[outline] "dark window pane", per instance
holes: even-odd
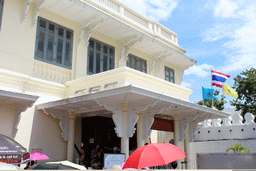
[[[101,68],[100,63],[100,53],[96,53],[96,73],[99,73],[100,71],[100,66]]]
[[[113,58],[109,58],[110,60],[110,69],[114,69],[115,67],[114,59]]]
[[[112,57],[114,57],[114,49],[110,48],[109,51],[111,52],[108,54]]]
[[[92,74],[93,73],[94,59],[94,52],[91,50],[90,49],[89,56],[89,73]]]
[[[99,51],[100,51],[101,45],[100,43],[96,42],[96,50]]]
[[[72,35],[73,34],[69,31],[66,32],[66,37],[68,40],[71,39]]]
[[[127,61],[127,66],[130,67],[131,63],[131,57],[129,55]]]
[[[71,59],[71,43],[70,42],[66,42],[66,49],[65,49],[66,51],[65,56],[64,65],[70,67],[72,62]]]
[[[45,28],[46,28],[46,21],[42,20],[40,20],[40,27]]]
[[[108,54],[108,47],[104,45],[103,48],[103,52],[104,54]]]
[[[105,54],[103,57],[104,58],[103,61],[103,71],[107,71],[108,69],[108,58]]]
[[[53,61],[53,48],[54,40],[54,36],[49,34],[47,47],[46,60],[51,61]]]
[[[58,29],[58,35],[61,37],[63,37],[64,31],[64,29],[60,27]]]
[[[49,31],[54,33],[55,27],[53,24],[49,23]]]
[[[57,54],[57,61],[56,62],[60,64],[62,64],[62,58],[63,44],[63,40],[62,39],[58,39]]]
[[[39,31],[39,38],[38,42],[37,55],[38,58],[42,58],[43,60],[44,52],[44,48],[45,34],[44,32]]]
[[[94,49],[94,41],[93,40],[89,40],[89,47],[93,49]]]

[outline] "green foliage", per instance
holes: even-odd
[[[219,92],[220,91],[216,90],[213,93],[213,95],[217,98],[213,99],[214,108],[215,107],[217,108],[215,109],[222,110],[224,109],[224,104],[228,102],[225,101],[225,97],[226,96],[222,95],[220,97],[216,97],[219,96]],[[204,99],[198,102],[197,103],[197,104],[201,105],[205,104],[204,105],[210,108],[212,107],[212,99]]]
[[[251,70],[246,69],[246,71],[241,72],[239,76],[238,74],[234,79],[235,82],[233,88],[238,94],[238,99],[233,100],[230,104],[233,106],[235,106],[237,111],[241,110],[241,115],[243,116],[248,112],[253,114],[256,115],[256,69],[254,68],[249,69]]]
[[[230,151],[228,150],[233,150],[233,152],[252,152],[250,151],[252,150],[248,149],[241,144],[236,144],[232,146],[228,148],[227,148],[226,152]]]

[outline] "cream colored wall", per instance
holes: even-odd
[[[15,113],[17,109],[15,106],[7,104],[1,103],[0,106],[0,134],[3,134],[12,138],[15,125],[16,118]]]
[[[62,131],[59,125],[60,120],[55,118],[54,118],[50,115],[45,114],[42,110],[35,110],[34,113],[34,117],[32,127],[31,141],[30,142],[29,150],[31,153],[31,149],[36,147],[37,146],[38,148],[42,148],[42,152],[47,155],[50,159],[51,160],[64,160],[66,159],[67,149],[67,142],[63,140],[63,138],[61,135]]]
[[[1,60],[0,67],[1,69],[5,69],[13,71],[30,75],[32,71],[34,52],[36,29],[31,27],[32,23],[32,10],[28,11],[27,19],[25,23],[21,25],[21,19],[23,7],[23,0],[9,0],[5,1],[0,34],[0,62]]]

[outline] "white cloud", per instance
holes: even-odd
[[[214,16],[216,17],[227,18],[234,17],[235,12],[238,8],[237,3],[233,1],[227,0],[219,0],[216,5],[214,11]]]
[[[153,20],[157,21],[166,20],[170,17],[173,10],[177,7],[179,0],[128,0],[130,1],[124,0],[118,0],[130,8],[139,13]]]
[[[185,70],[184,74],[187,75],[195,75],[201,77],[205,77],[209,75],[210,75],[210,71],[213,67],[212,65],[204,64],[200,65],[195,65],[192,67],[186,70]]]
[[[214,27],[206,30],[203,35],[204,37],[204,41],[211,42],[221,40],[225,42],[221,44],[227,50],[222,53],[226,55],[222,62],[225,62],[222,67],[217,69],[227,73],[235,71],[241,71],[251,67],[256,67],[256,13],[256,2],[250,1],[233,1],[223,0],[219,0],[215,6],[213,16],[219,17]]]
[[[218,41],[218,40],[232,36],[232,32],[229,30],[233,30],[231,29],[232,25],[224,24],[218,24],[214,26],[214,28],[207,29],[203,34],[204,40],[202,41],[206,42],[204,41],[211,42]]]

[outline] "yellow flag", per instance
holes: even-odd
[[[223,85],[223,95],[228,95],[232,96],[236,98],[238,98],[238,96],[237,92],[228,85],[225,83]]]

